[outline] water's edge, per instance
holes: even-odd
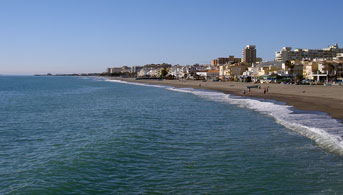
[[[200,97],[208,99],[212,101],[222,102],[236,105],[239,107],[247,108],[274,118],[277,123],[312,140],[320,147],[329,152],[339,155],[343,155],[343,141],[342,137],[343,133],[343,124],[336,119],[334,119],[325,113],[303,112],[298,112],[294,107],[283,104],[285,103],[274,101],[270,101],[263,99],[241,97],[217,91],[202,90],[190,88],[178,88],[169,86],[137,83],[118,80],[114,80],[104,79],[105,81],[150,87],[156,87],[178,92],[186,93],[190,93]]]

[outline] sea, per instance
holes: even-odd
[[[114,81],[93,77],[64,77],[0,76],[0,194],[343,194],[343,124],[324,113],[297,110],[280,102],[240,97],[219,92],[185,88],[179,88]]]

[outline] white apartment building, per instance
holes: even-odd
[[[329,48],[317,49],[294,49],[293,52],[291,47],[283,47],[281,51],[275,52],[275,61],[286,62],[286,61],[297,60],[311,60],[315,59],[332,60],[337,57],[338,52],[339,53],[343,53],[343,48],[339,48],[337,43],[334,45],[327,47]]]

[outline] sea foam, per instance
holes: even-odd
[[[343,155],[343,124],[324,113],[314,112],[300,112],[294,109],[294,107],[283,104],[279,102],[263,100],[262,99],[244,98],[220,92],[201,90],[189,88],[176,88],[168,86],[147,84],[130,82],[115,80],[109,80],[107,81],[143,86],[156,87],[178,92],[186,93],[190,93],[195,95],[212,101],[221,102],[237,105],[239,107],[247,108],[274,118],[276,122],[291,130],[292,130],[314,141],[320,147],[328,151],[339,155]]]

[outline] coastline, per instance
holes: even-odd
[[[259,84],[235,82],[216,82],[208,81],[206,82],[190,80],[183,81],[175,80],[136,80],[132,78],[109,77],[110,80],[119,80],[129,82],[142,83],[156,85],[161,85],[172,86],[178,88],[190,88],[212,90],[219,91],[228,94],[243,96],[242,90],[246,91],[245,97],[259,98],[273,100],[286,103],[287,105],[292,106],[299,110],[314,111],[320,111],[329,114],[331,117],[343,122],[343,87],[341,86],[299,85],[266,84]],[[257,85],[261,86],[261,89],[256,88],[252,88],[250,92],[248,92],[247,86]],[[264,88],[268,88],[268,92],[264,95]]]

